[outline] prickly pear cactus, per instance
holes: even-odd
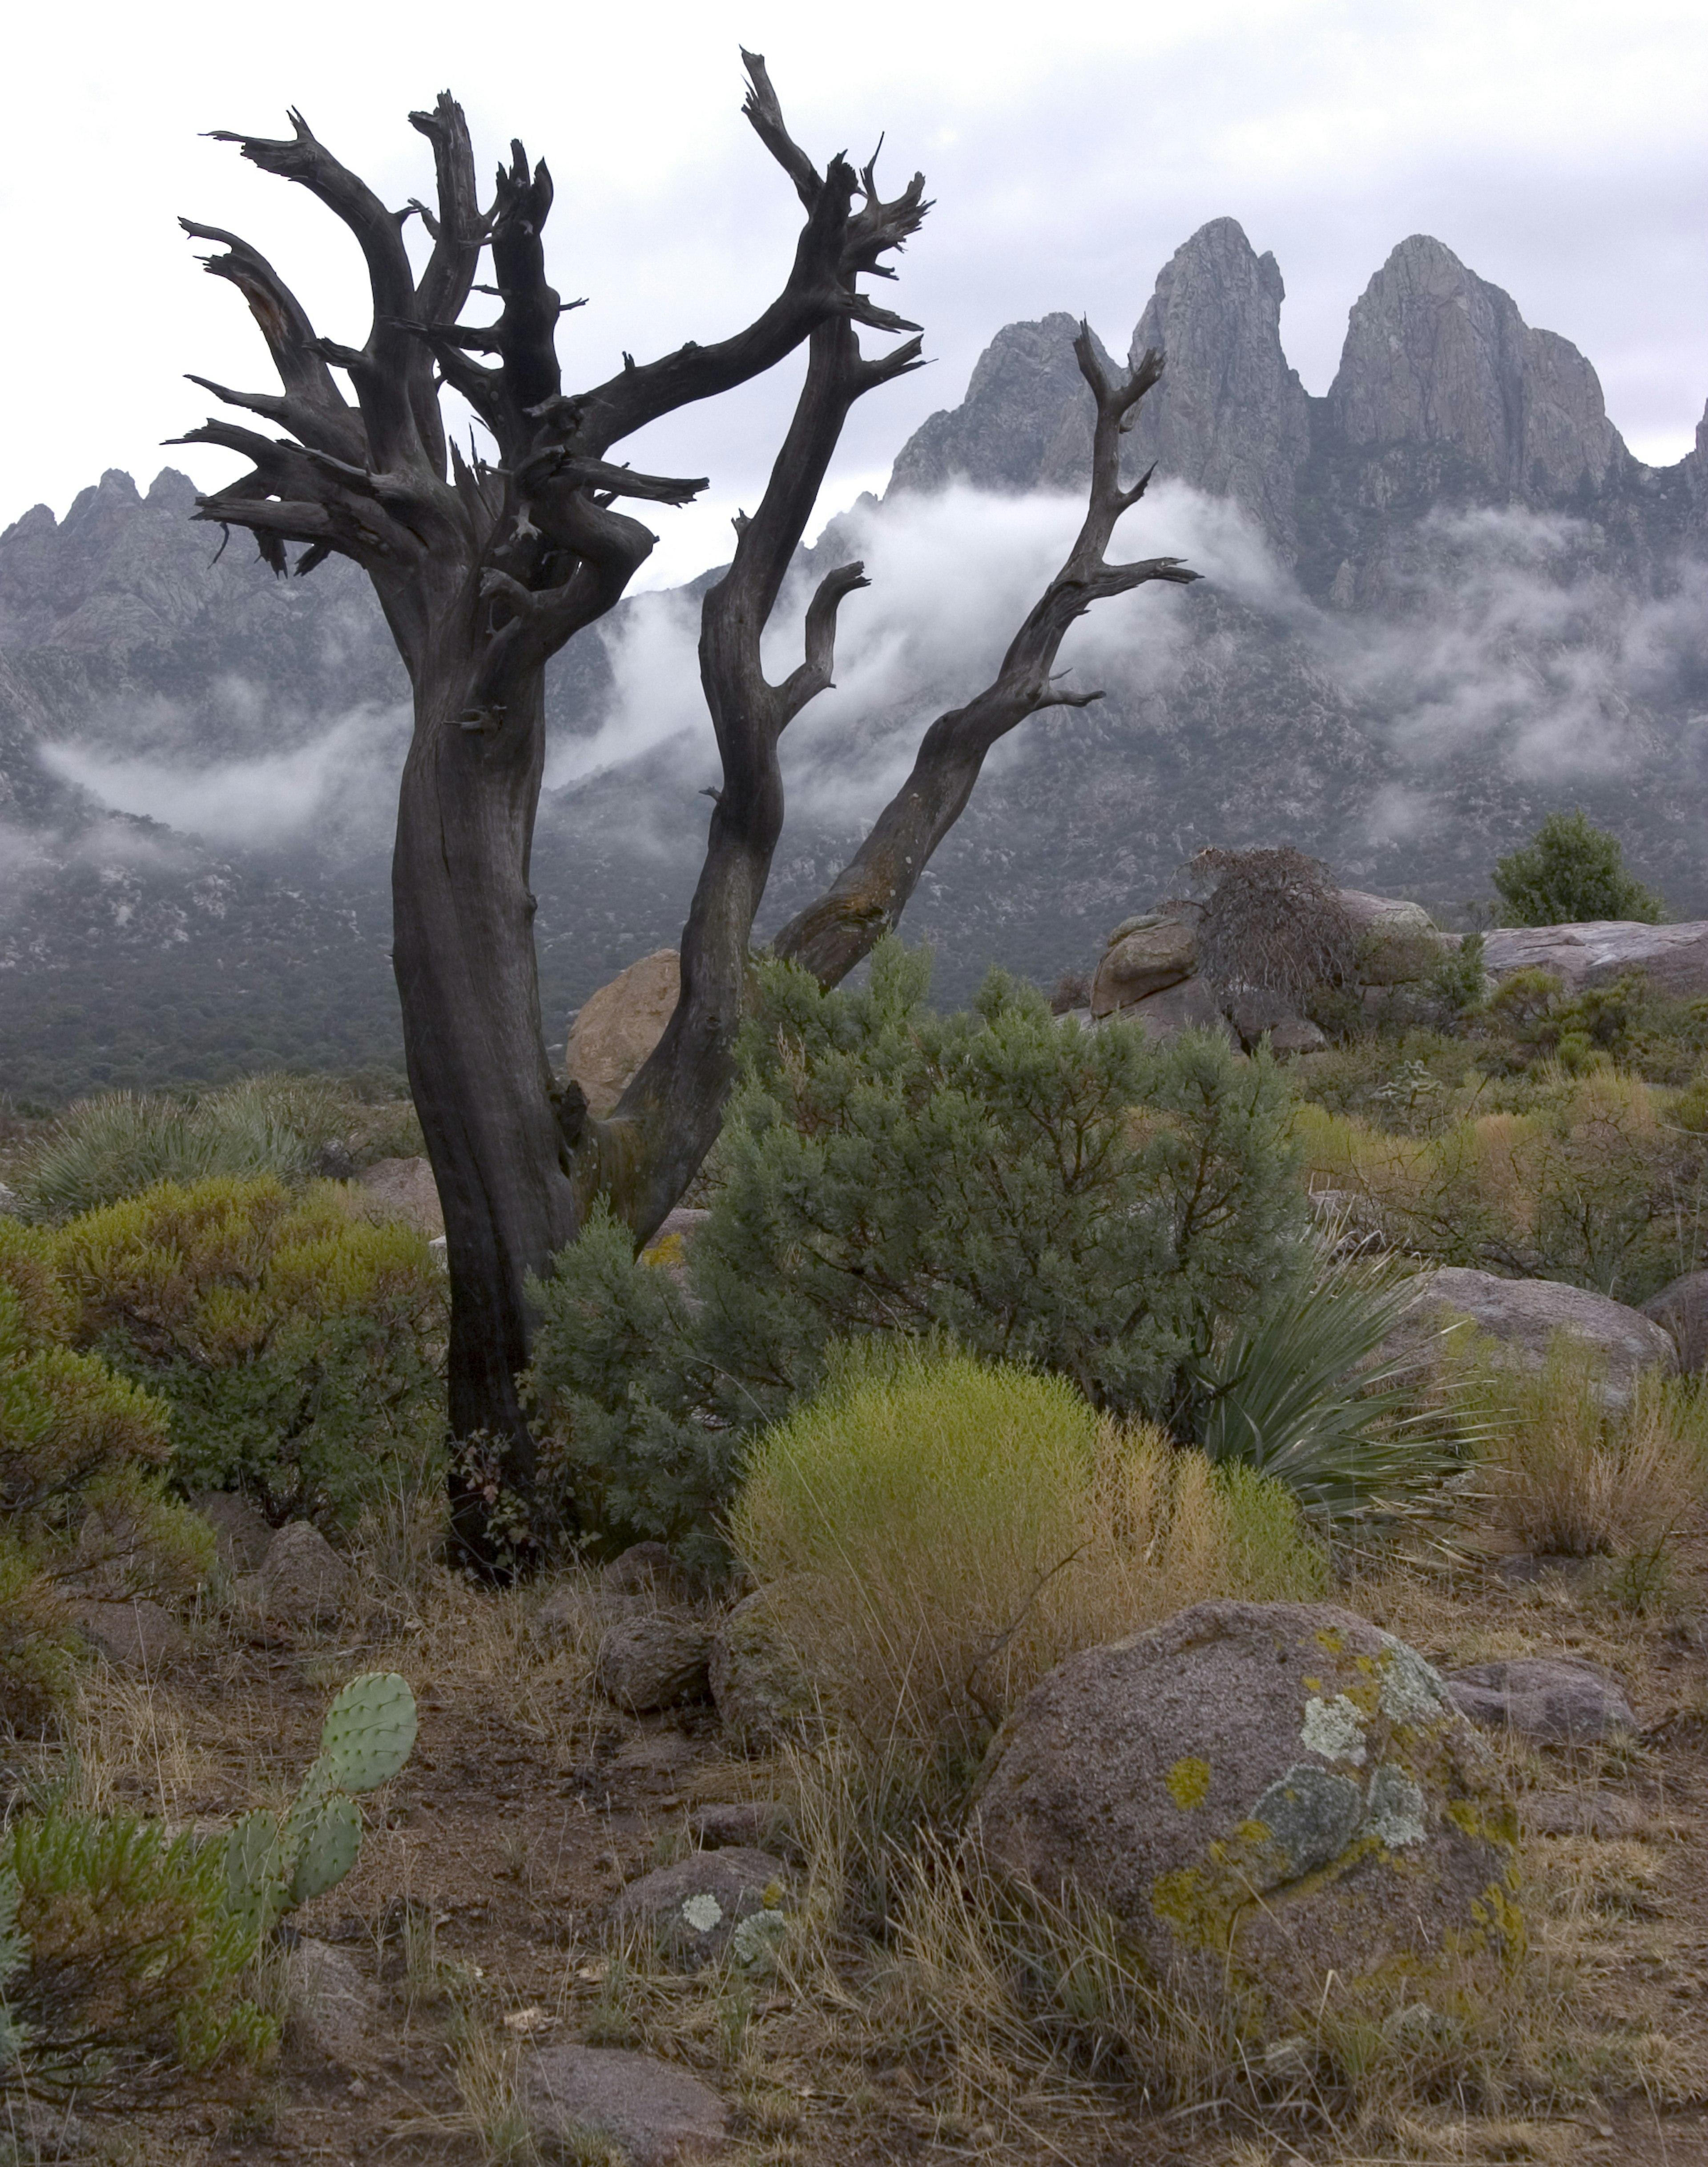
[[[284,1904],[282,1832],[278,1816],[263,1809],[252,1812],[238,1821],[227,1839],[225,1862],[228,1908],[257,1937],[269,1930]]]
[[[294,1908],[338,1884],[353,1868],[358,1854],[363,1834],[360,1810],[353,1799],[338,1792],[326,1797],[320,1811],[305,1833],[296,1859],[289,1893],[289,1903]]]
[[[414,1697],[407,1682],[396,1674],[376,1672],[357,1677],[339,1693],[329,1709],[323,1730],[319,1759],[339,1789],[355,1794],[369,1791],[392,1779],[402,1767],[416,1740],[417,1722]]]
[[[353,1795],[375,1788],[399,1773],[415,1741],[417,1715],[408,1682],[394,1673],[369,1673],[353,1680],[334,1699],[325,1722],[319,1753],[284,1817],[261,1809],[240,1820],[226,1841],[225,1864],[229,1908],[258,1938],[269,1931],[282,1915],[339,1883],[356,1862],[362,1839],[362,1815]]]

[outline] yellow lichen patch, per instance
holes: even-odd
[[[1339,1629],[1324,1628],[1317,1629],[1313,1636],[1318,1644],[1330,1652],[1339,1654],[1345,1648],[1345,1636]]]
[[[677,1233],[671,1233],[655,1242],[642,1252],[641,1262],[649,1267],[671,1269],[680,1265],[684,1262],[684,1247],[682,1236]]]
[[[1170,1770],[1165,1779],[1166,1787],[1176,1807],[1183,1811],[1191,1810],[1202,1804],[1209,1791],[1212,1772],[1208,1763],[1197,1756],[1186,1756],[1177,1761]]]
[[[1307,1676],[1302,1682],[1308,1692],[1316,1694],[1321,1694],[1324,1690],[1322,1678],[1315,1676]]]

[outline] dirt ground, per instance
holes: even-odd
[[[216,1825],[291,1788],[313,1756],[329,1694],[360,1670],[395,1667],[416,1688],[420,1739],[403,1775],[366,1802],[368,1834],[357,1869],[292,1923],[351,1956],[373,1994],[366,2034],[336,2058],[292,2026],[276,2068],[247,2085],[184,2095],[146,2118],[79,2112],[82,2133],[41,2132],[23,2160],[93,2158],[170,2167],[383,2160],[403,2167],[525,2160],[506,2106],[517,2062],[538,2042],[575,2040],[645,2048],[689,2065],[735,2109],[733,2163],[879,2167],[879,2163],[979,2159],[1143,2167],[1170,2159],[1243,2167],[1359,2157],[1331,2134],[1264,2128],[1232,2111],[1156,2115],[1117,2088],[1079,2085],[1015,2098],[1000,2128],[957,2116],[935,2085],[931,2053],[778,1990],[628,1977],[607,1915],[623,1884],[687,1847],[687,1815],[699,1804],[782,1794],[787,1772],[727,1753],[710,1709],[635,1719],[601,1702],[590,1684],[597,1608],[554,1635],[533,1627],[537,1594],[482,1595],[441,1576],[377,1628],[289,1635],[215,1613],[197,1624],[189,1649],[148,1681],[109,1671],[91,1684],[76,1730],[82,1800]],[[1605,1836],[1529,1836],[1533,1931],[1578,1973],[1591,2032],[1643,2041],[1640,2081],[1579,2111],[1507,2123],[1440,2115],[1384,2158],[1708,2164],[1708,1670],[1697,1592],[1708,1581],[1708,1540],[1689,1544],[1670,1598],[1648,1618],[1554,1585],[1509,1590],[1490,1571],[1443,1581],[1393,1576],[1342,1594],[1448,1666],[1509,1654],[1567,1650],[1608,1663],[1625,1681],[1644,1730],[1629,1751],[1514,1756],[1521,1800],[1550,1792],[1634,1801],[1636,1825]],[[860,1995],[859,1958],[851,1955],[846,2016]]]

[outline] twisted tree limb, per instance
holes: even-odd
[[[1016,635],[993,681],[963,707],[943,714],[926,730],[911,771],[852,859],[821,896],[792,919],[772,943],[774,953],[810,971],[826,988],[840,982],[898,922],[934,851],[965,808],[990,749],[1030,715],[1051,706],[1086,706],[1104,697],[1100,691],[1070,691],[1052,674],[1063,639],[1074,623],[1096,602],[1154,581],[1186,585],[1200,576],[1171,557],[1110,565],[1105,559],[1118,518],[1143,497],[1151,474],[1124,490],[1120,482],[1120,448],[1131,413],[1162,374],[1162,357],[1148,350],[1119,383],[1108,377],[1084,322],[1074,344],[1079,366],[1097,402],[1087,515],[1065,562]]]

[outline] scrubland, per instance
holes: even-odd
[[[1708,2157],[1707,1412],[1693,1380],[1653,1377],[1610,1408],[1593,1355],[1562,1342],[1529,1375],[1462,1330],[1430,1338],[1424,1371],[1392,1359],[1392,1334],[1420,1259],[1565,1279],[1635,1301],[1701,1261],[1702,1020],[1651,1006],[1601,1043],[1541,997],[1452,1031],[1398,1025],[1285,1066],[1196,1040],[1161,1052],[1117,1026],[1085,1039],[1021,988],[995,986],[969,1018],[931,1018],[915,966],[882,958],[869,992],[823,997],[785,983],[753,1032],[692,1254],[635,1258],[618,1229],[597,1226],[544,1285],[533,1400],[549,1451],[515,1585],[477,1586],[445,1556],[442,1270],[418,1231],[376,1222],[315,1167],[334,1137],[359,1162],[409,1147],[403,1105],[316,1080],[13,1123],[0,1169],[28,1216],[0,1221],[0,1320],[9,1333],[0,1451],[0,1681],[6,1714],[0,1985],[14,2038],[0,2138],[20,2161],[546,2160],[526,2102],[529,2056],[562,2040],[644,2051],[702,2076],[731,2108],[730,2159],[754,2164],[923,2160],[1640,2160]],[[1091,1906],[1014,1889],[981,1858],[970,1805],[993,1735],[1059,1660],[1217,1595],[1339,1603],[1451,1667],[1535,1653],[1579,1656],[1623,1683],[1637,1727],[1593,1746],[1489,1736],[1520,1841],[1527,1948],[1493,2004],[1439,2008],[1324,1987],[1280,2053],[1147,1969]],[[806,1588],[782,1635],[805,1698],[777,1735],[736,1741],[704,1701],[635,1715],[600,1690],[597,1656],[616,1610],[606,1565],[638,1539],[670,1544],[685,1580],[641,1597],[713,1622],[750,1587]],[[363,1841],[349,1872],[243,1945],[211,1862],[242,1817],[291,1799],[334,1693],[374,1671],[409,1681],[420,1733],[399,1775],[358,1800]],[[789,1872],[785,1925],[757,1953],[686,1971],[612,1910],[621,1889],[695,1846],[705,1809],[750,1802]],[[338,1602],[284,1622],[212,1550],[193,1497],[241,1491],[273,1523],[311,1520],[355,1570]],[[348,1956],[365,1999],[342,2042],[291,1981],[305,1941]],[[78,1625],[89,1605],[158,1605],[174,1630],[153,1652],[103,1656]],[[87,1858],[115,1832],[132,1846],[122,1872]],[[612,2157],[590,2131],[554,2156]],[[1322,1230],[1307,1190],[1346,1199]]]

